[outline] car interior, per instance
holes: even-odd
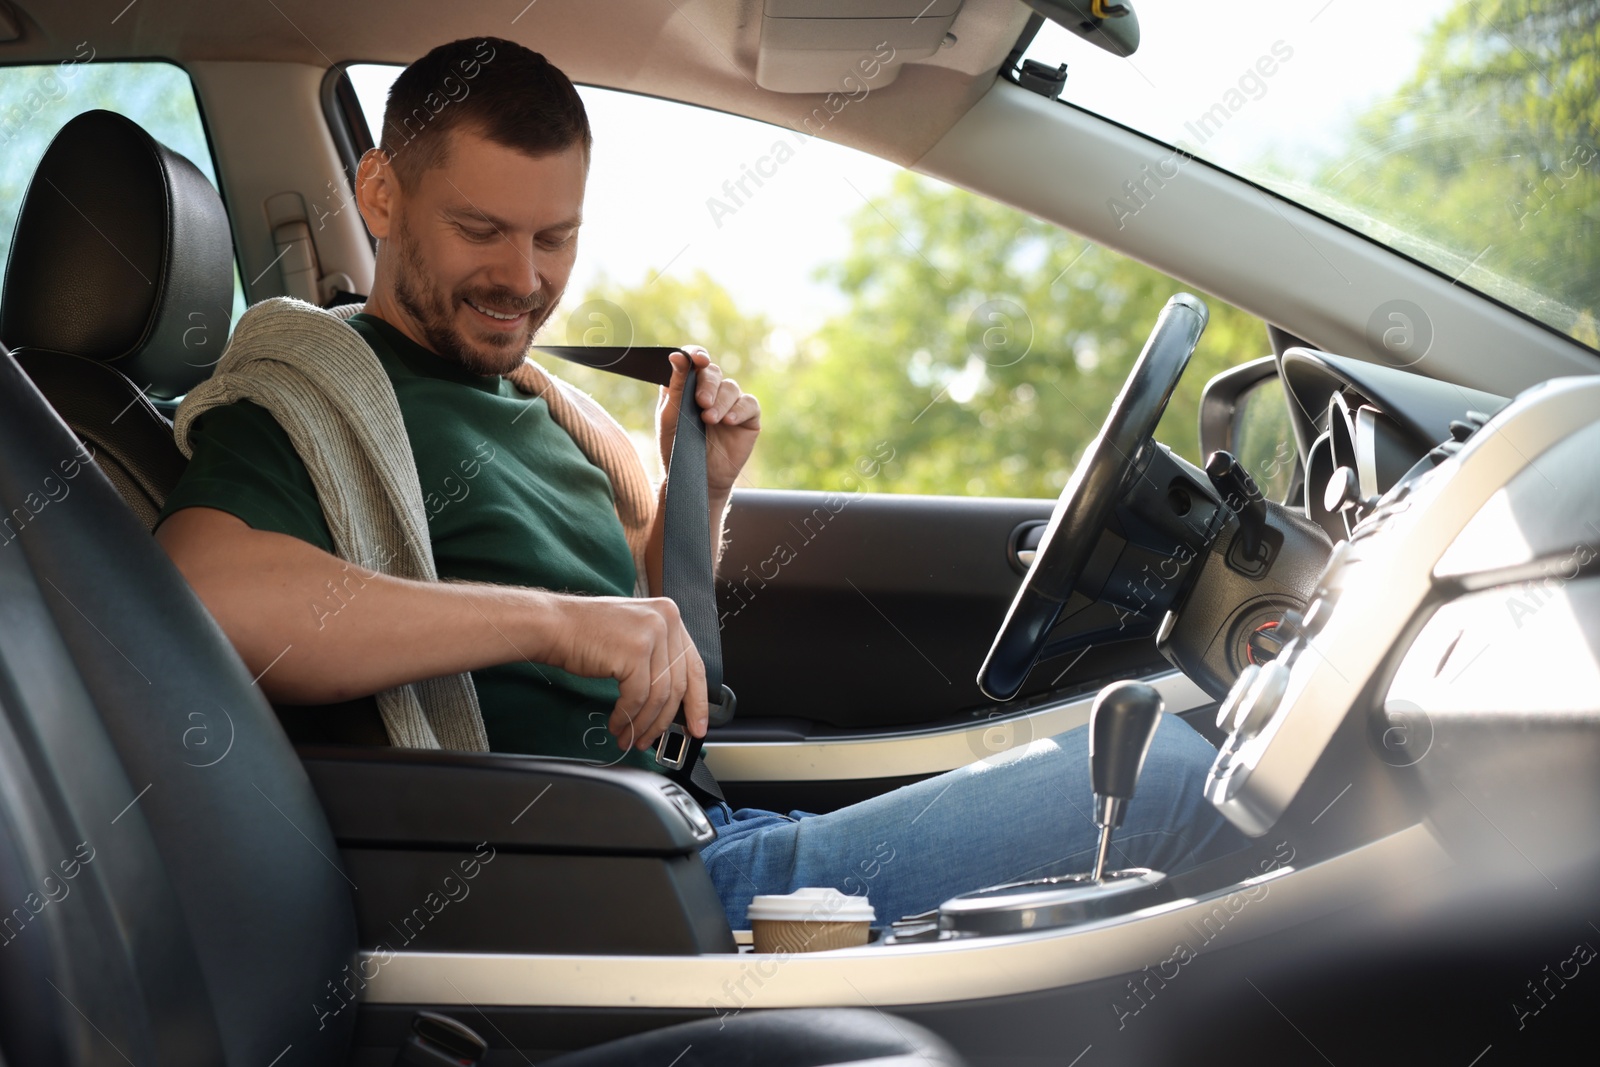
[[[0,1063],[731,1065],[1281,1062],[1520,1059],[1567,1047],[1595,1002],[1600,838],[1600,361],[1592,344],[1303,203],[1197,159],[1125,228],[1105,208],[1106,195],[1171,148],[1057,97],[1061,88],[1020,58],[1042,26],[1060,24],[1082,48],[1135,57],[1146,5],[1004,0],[629,0],[449,8],[420,3],[113,4],[0,3],[0,62],[14,66],[138,60],[176,64],[192,83],[212,161],[188,159],[126,114],[96,106],[61,124],[17,199],[0,320]],[[1218,747],[1205,795],[1250,844],[1190,870],[1000,885],[919,916],[885,916],[862,947],[771,955],[729,925],[698,851],[716,833],[688,792],[658,774],[558,758],[397,749],[276,709],[150,533],[186,462],[171,432],[176,403],[211,372],[239,305],[282,294],[352,311],[372,283],[373,246],[356,211],[335,210],[372,135],[346,68],[356,63],[404,65],[440,42],[482,34],[511,38],[547,54],[576,82],[792,127],[797,107],[830,115],[819,136],[1017,209],[1180,279],[1058,499],[869,493],[839,508],[823,490],[739,488],[718,584],[726,668],[740,711],[706,738],[705,757],[734,806],[823,812],[1094,722],[1179,714]],[[1208,301],[1227,301],[1268,323],[1253,356],[1204,383],[1196,464],[1154,437],[1208,323]],[[1389,359],[1374,312],[1397,300],[1428,309],[1432,359]],[[883,40],[896,56],[866,100],[831,110],[840,60],[872,52]],[[772,577],[763,563],[809,524],[828,531]],[[1281,500],[1259,489],[1264,455],[1290,471]],[[1112,740],[1132,775],[1144,749]]]

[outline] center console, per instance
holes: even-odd
[[[682,955],[735,952],[735,941],[698,850],[716,834],[702,809],[683,789],[660,774],[631,768],[602,768],[567,759],[358,746],[301,747],[300,754],[340,850],[343,870],[353,887],[360,945],[381,960],[402,952],[464,952]]]

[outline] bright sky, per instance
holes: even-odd
[[[804,330],[839,305],[841,296],[811,278],[818,265],[839,259],[848,250],[846,220],[868,200],[882,196],[896,168],[871,156],[751,120],[612,91],[584,88],[595,144],[578,265],[569,286],[568,307],[602,270],[627,284],[639,284],[658,271],[681,277],[703,268],[731,291],[741,307]],[[1378,8],[1359,0],[1278,0],[1249,6],[1249,15],[1228,16],[1229,5],[1182,0],[1136,0],[1142,31],[1141,47],[1131,59],[1119,59],[1048,23],[1029,52],[1029,57],[1070,64],[1066,99],[1167,140],[1199,147],[1183,123],[1197,119],[1279,42],[1293,54],[1269,77],[1245,87],[1250,99],[1204,147],[1204,155],[1227,166],[1246,167],[1270,150],[1291,163],[1335,144],[1346,119],[1394,89],[1414,70],[1421,32],[1456,0],[1411,0]],[[732,204],[721,187],[770,154],[778,140],[798,148],[753,197],[717,220],[706,205],[713,196]],[[396,68],[356,67],[350,75],[374,128]],[[805,113],[797,100],[796,125]]]
[[[1436,19],[1460,0],[1414,0],[1378,5],[1362,0],[1282,0],[1246,5],[1208,3],[1203,0],[1134,0],[1142,31],[1139,49],[1126,60],[1094,47],[1065,29],[1046,22],[1027,54],[1028,58],[1069,64],[1068,83],[1062,98],[1171,143],[1199,144],[1183,127],[1214,105],[1279,42],[1293,54],[1257,87],[1248,87],[1248,101],[1204,147],[1206,157],[1236,165],[1275,150],[1289,160],[1337,142],[1347,120],[1394,91],[1415,71],[1423,35]]]

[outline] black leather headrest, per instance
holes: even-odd
[[[79,114],[59,131],[39,164],[19,212],[0,302],[0,340],[11,347],[58,351],[111,364],[158,399],[180,396],[207,375],[228,335],[232,301],[233,251],[227,216],[218,192],[189,160],[160,144],[132,120],[104,109]]]

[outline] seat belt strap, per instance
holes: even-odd
[[[663,502],[662,594],[675,601],[684,625],[704,663],[711,725],[721,725],[734,717],[735,694],[723,682],[723,664],[712,557],[707,479],[707,453],[710,446],[695,392],[699,372],[691,364],[681,397]],[[656,759],[667,775],[704,804],[724,801],[724,795],[701,755],[702,740],[689,733],[681,705],[670,727],[657,742]],[[671,365],[667,357],[679,349],[657,346],[620,348],[589,346],[540,346],[535,350],[597,369],[665,386],[670,381]]]

